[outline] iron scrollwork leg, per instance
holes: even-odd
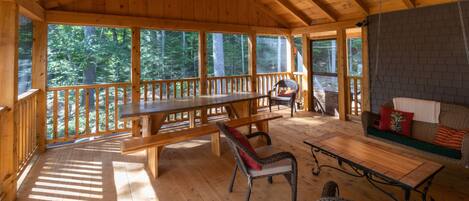
[[[311,148],[311,151],[314,159],[315,165],[316,166],[313,166],[312,170],[312,174],[316,176],[318,176],[319,175],[321,170],[321,165],[320,167],[319,162],[315,154],[316,150],[313,148]]]

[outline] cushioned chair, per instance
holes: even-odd
[[[254,152],[248,147],[242,143],[233,131],[233,129],[228,127],[222,122],[218,122],[217,125],[220,130],[227,138],[231,149],[234,155],[236,163],[229,187],[229,192],[232,192],[238,168],[248,177],[248,190],[246,196],[246,200],[249,200],[252,188],[253,179],[268,177],[269,184],[273,182],[272,177],[276,175],[284,175],[291,187],[291,200],[296,201],[297,197],[297,164],[296,159],[290,152],[279,152],[272,148],[270,136],[263,132],[257,132],[245,136],[241,134],[243,137],[248,139],[259,136],[265,137],[267,141],[267,146],[257,148]],[[250,167],[246,162],[246,157],[251,161],[261,165],[261,169],[257,170]]]
[[[291,115],[293,118],[293,111],[296,110],[295,104],[297,95],[299,90],[299,87],[295,80],[287,79],[285,80],[281,80],[274,85],[273,89],[268,92],[269,98],[269,107],[270,113],[272,110],[272,106],[275,105],[285,105],[290,106],[291,110]],[[286,90],[286,92],[282,92],[282,90]]]
[[[324,185],[322,195],[321,193],[321,198],[317,201],[348,201],[340,197],[339,189],[338,184],[332,181],[329,181]]]

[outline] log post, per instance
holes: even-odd
[[[132,94],[132,103],[139,103],[140,101],[140,79],[141,71],[140,66],[141,60],[140,62],[141,57],[140,40],[140,28],[132,28],[132,41],[131,64],[132,65],[131,72]],[[137,137],[137,136],[141,136],[140,132],[141,128],[140,122],[137,120],[132,120],[132,136]]]
[[[207,70],[206,51],[207,47],[206,32],[204,31],[200,31],[199,34],[199,70],[198,68],[199,76],[199,91],[200,95],[207,95]],[[207,109],[206,108],[201,110],[201,120],[202,124],[207,123],[208,121]]]
[[[362,27],[362,72],[361,89],[362,101],[361,107],[362,112],[365,111],[371,111],[370,98],[370,84],[369,63],[369,59],[368,32],[368,27],[364,26],[366,27]]]
[[[14,141],[14,137],[17,133],[15,122],[15,114],[16,110],[15,106],[18,100],[18,44],[19,8],[15,1],[0,1],[0,81],[0,89],[2,90],[2,94],[0,97],[0,105],[8,107],[10,110],[5,113],[0,122],[0,197],[3,193],[6,200],[16,200],[16,173],[17,163],[15,155]]]
[[[347,55],[346,34],[346,30],[343,28],[339,28],[337,31],[337,45],[338,67],[338,85],[339,101],[338,99],[339,107],[339,119],[342,120],[347,120],[348,103],[348,99],[347,94],[350,94],[348,93],[347,74]]]
[[[257,50],[257,36],[255,32],[250,32],[248,36],[248,50],[249,66],[250,84],[250,91],[253,92],[257,92],[257,64],[256,58],[257,56],[256,52]],[[252,112],[253,114],[257,113],[258,102],[253,100],[252,105]]]
[[[312,100],[313,94],[313,70],[311,62],[312,58],[310,57],[311,49],[311,44],[307,34],[303,34],[302,37],[302,47],[303,65],[304,67],[303,78],[304,76],[302,85],[303,87],[303,92],[302,92],[304,100],[304,110],[307,111],[312,111],[313,109],[313,104]]]
[[[47,23],[42,22],[38,21],[33,21],[33,39],[32,62],[32,88],[39,89],[37,96],[37,107],[36,130],[38,138],[38,150],[42,153],[46,151],[46,141],[47,127],[46,123],[47,113],[47,93],[46,89],[47,85],[47,39],[48,27]]]

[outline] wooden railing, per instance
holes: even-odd
[[[303,81],[304,77],[304,73],[300,72],[294,72],[293,75],[294,80],[298,83],[299,87],[299,92],[297,98],[297,99],[299,102],[303,102],[304,101],[303,98],[304,100],[303,94],[304,96],[303,92],[304,88],[303,85],[304,79]]]
[[[235,76],[213,77],[207,77],[207,94],[209,95],[228,94],[236,92],[246,92],[250,91],[250,81],[251,79],[249,75],[244,75],[240,76]],[[226,112],[223,107],[216,107],[212,108],[209,108],[208,112],[208,116],[214,116],[223,114]]]
[[[257,89],[259,93],[267,94],[274,86],[277,82],[283,79],[291,79],[293,78],[291,73],[287,72],[282,72],[280,73],[267,73],[257,74]],[[269,103],[267,98],[265,98],[258,101],[258,106],[261,107],[267,107]]]
[[[348,114],[350,114],[356,116],[360,115],[362,111],[361,107],[362,105],[361,91],[362,77],[358,76],[348,76],[348,80],[349,88],[348,93],[349,91],[348,101],[349,99],[348,108]]]
[[[163,80],[141,81],[141,97],[142,101],[150,101],[165,100],[173,98],[180,98],[198,96],[199,94],[198,88],[199,84],[199,78],[184,78],[186,79],[168,80]],[[168,123],[180,122],[189,120],[189,114],[186,112],[181,112],[179,113],[173,113],[169,115],[166,121]]]
[[[38,89],[32,89],[20,95],[17,102],[15,106],[16,109],[15,116],[16,119],[15,124],[17,130],[17,134],[14,139],[16,151],[17,169],[17,174],[20,174],[24,169],[32,157],[36,153],[38,146],[38,142],[36,128],[37,99]]]
[[[130,131],[130,122],[119,120],[119,105],[131,102],[131,83],[114,83],[112,84],[101,84],[58,87],[52,87],[47,89],[48,111],[48,127],[47,144],[53,144],[67,142],[79,139]],[[199,78],[184,78],[186,79],[141,81],[141,101],[156,101],[177,98],[191,97],[200,95],[199,86]],[[211,95],[250,91],[251,76],[248,75],[237,76],[211,77],[207,78],[207,94]],[[271,73],[267,74],[259,74],[257,78],[259,84],[264,86],[258,87],[259,93],[267,93],[279,80],[287,78],[292,78],[291,73]],[[189,114],[185,112],[170,114],[165,123],[172,123],[183,122],[189,120]],[[208,113],[209,116],[214,116],[226,113],[223,108],[209,108]],[[260,106],[268,106],[267,100],[262,100],[265,102]],[[195,117],[198,118],[199,114]]]
[[[129,122],[119,120],[117,106],[130,102],[131,92],[131,83],[115,83],[113,84],[99,84],[48,88],[48,124],[48,133],[47,140],[48,144],[71,141],[70,140],[115,133],[129,131]]]

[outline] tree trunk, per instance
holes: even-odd
[[[245,72],[245,62],[244,53],[245,55],[244,50],[244,38],[243,34],[240,38],[241,48],[241,58],[242,74],[246,73]]]
[[[213,49],[214,69],[214,73],[216,77],[225,76],[224,56],[223,36],[221,33],[214,33],[213,36]],[[217,85],[218,85],[219,92],[222,93],[222,85],[221,81],[218,81]]]
[[[93,51],[91,47],[95,42],[94,40],[96,32],[96,31],[95,27],[85,26],[83,28],[85,39],[85,48],[87,49],[88,53],[88,59],[87,57],[88,66],[84,69],[83,73],[84,77],[84,84],[95,84],[96,82],[96,71],[97,67],[96,60],[94,57],[95,54],[91,51]],[[95,94],[93,89],[90,90],[89,99],[89,103],[91,107],[94,107],[95,102],[94,95]],[[81,100],[82,104],[85,104],[86,94],[87,93],[83,92]]]
[[[282,50],[281,46],[282,46],[281,42],[281,37],[277,37],[277,72],[282,72],[282,66],[281,62],[282,62],[281,58],[282,54],[281,50]]]

